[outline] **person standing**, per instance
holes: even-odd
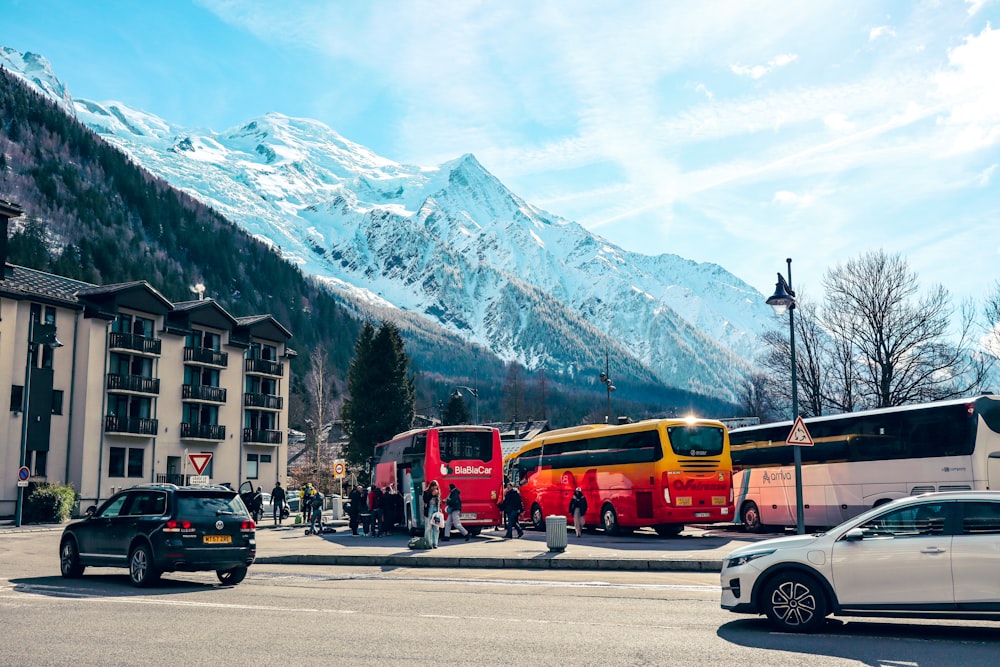
[[[447,513],[447,517],[444,528],[443,541],[449,541],[452,529],[457,529],[467,542],[471,539],[471,534],[462,526],[460,517],[462,506],[460,491],[454,483],[449,483],[449,494],[445,502]]]
[[[424,537],[431,549],[437,549],[441,527],[443,524],[440,489],[437,481],[432,481],[423,495],[424,505],[425,530]]]
[[[283,521],[283,514],[286,497],[286,493],[279,480],[271,492],[271,499],[273,519],[275,525],[280,525]]]
[[[362,503],[365,502],[363,487],[359,484],[350,492],[349,497],[350,504],[348,512],[349,514],[349,524],[352,535],[358,536],[358,530],[360,518],[362,510]]]
[[[519,516],[523,509],[523,501],[518,491],[512,483],[508,482],[506,488],[504,498],[500,506],[505,518],[506,531],[504,537],[506,539],[511,539],[513,531],[515,528],[518,534],[517,537],[522,538],[524,532],[519,523]]]
[[[321,534],[323,530],[323,523],[322,516],[324,495],[317,489],[313,489],[310,498],[310,504],[312,513],[310,523],[310,531],[314,534]]]
[[[574,492],[569,504],[569,513],[573,518],[573,523],[576,534],[576,537],[581,537],[581,533],[584,526],[584,517],[587,511],[588,507],[587,501],[580,487],[577,487]]]

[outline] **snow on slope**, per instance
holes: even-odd
[[[604,349],[614,349],[634,376],[709,394],[730,396],[755,354],[759,333],[773,324],[762,294],[717,265],[695,263],[674,255],[647,256],[626,251],[571,222],[538,209],[511,192],[469,154],[430,169],[399,164],[350,141],[318,121],[271,113],[222,132],[183,128],[120,103],[71,100],[76,117],[158,176],[211,206],[258,237],[279,247],[286,258],[338,290],[422,314],[467,339],[489,347],[503,358],[561,373],[585,372],[601,365]],[[7,63],[46,94],[72,100],[42,58],[2,50]]]

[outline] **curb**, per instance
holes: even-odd
[[[668,571],[679,572],[721,572],[722,560],[703,559],[685,560],[660,560],[610,558],[612,559],[578,558],[545,554],[530,558],[479,557],[447,557],[418,554],[394,554],[381,556],[365,555],[326,555],[313,554],[307,555],[258,556],[254,564],[282,564],[344,566],[381,566],[447,568],[590,570]]]

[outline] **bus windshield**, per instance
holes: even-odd
[[[457,460],[465,461],[470,460],[482,462],[489,462],[493,460],[494,452],[494,445],[492,433],[480,431],[472,432],[453,432],[441,431],[439,435],[439,449],[441,461],[445,463]]]
[[[667,427],[667,431],[672,450],[677,456],[718,456],[723,453],[725,444],[725,434],[723,430],[713,426],[684,425]]]

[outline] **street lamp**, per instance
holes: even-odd
[[[475,424],[479,425],[479,401],[478,390],[467,386],[461,386],[461,385],[455,388],[453,395],[461,396],[459,389],[460,390],[465,389],[475,400]]]
[[[788,283],[779,271],[777,275],[778,280],[774,294],[765,302],[772,307],[776,315],[780,316],[787,312],[789,316],[790,334],[790,354],[792,374],[792,414],[793,424],[798,415],[797,382],[797,368],[795,354],[795,343],[794,310],[796,306],[795,293],[792,287],[791,258],[787,258]],[[794,444],[793,449],[794,455],[797,534],[804,534],[804,514],[801,469],[801,452],[800,445]]]
[[[611,393],[616,390],[609,375],[609,358],[607,350],[605,353],[606,366],[605,371],[600,372],[600,382],[606,385],[607,393],[607,408],[606,423],[610,423],[611,409],[611,403],[610,399]]]
[[[32,370],[37,363],[37,352],[41,344],[53,349],[64,346],[56,336],[56,328],[54,324],[48,324],[37,322],[37,315],[32,313],[29,318],[28,340],[26,358],[25,383],[22,392],[22,427],[19,460],[19,468],[23,468],[26,463],[26,454],[29,434],[31,382]],[[15,523],[16,528],[21,526],[24,487],[19,485],[16,502]]]

